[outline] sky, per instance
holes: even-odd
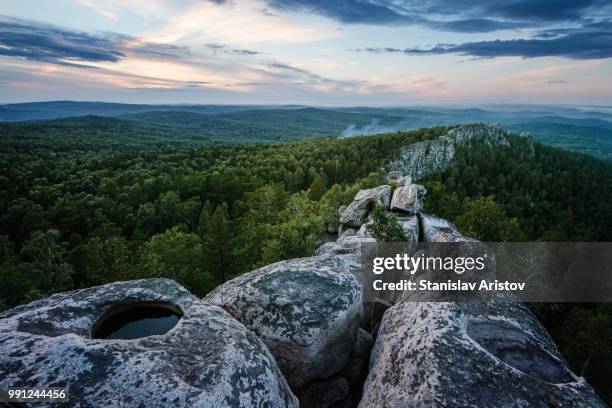
[[[55,100],[87,100],[136,103],[279,104],[399,106],[422,104],[546,103],[612,105],[612,0],[247,0],[0,0],[0,103]]]

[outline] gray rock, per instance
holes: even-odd
[[[378,187],[366,190],[362,190],[357,193],[354,199],[342,213],[340,217],[340,223],[350,227],[355,227],[357,228],[361,226],[368,213],[375,205],[379,205],[389,209],[391,187],[388,185],[384,185]]]
[[[344,226],[346,225],[340,224],[340,229],[339,227],[338,233],[339,237],[348,237],[356,234],[356,233],[355,229]]]
[[[283,261],[240,276],[218,287],[206,297],[205,301],[225,308],[239,321],[259,336],[269,348],[291,387],[297,389],[315,379],[328,377],[342,370],[349,358],[357,333],[362,313],[362,295],[360,283],[349,271],[349,264],[344,258],[327,254],[320,256]],[[323,251],[330,244],[324,244]]]
[[[316,253],[318,255],[336,255],[344,259],[349,265],[349,269],[351,268],[351,264],[357,262],[360,255],[361,244],[367,242],[371,243],[376,242],[376,239],[372,237],[363,236],[355,234],[357,235],[343,236],[339,237],[336,241],[327,243],[317,248]]]
[[[457,238],[463,237],[458,231],[455,225],[444,219],[424,213],[420,213],[419,216],[423,237],[425,242],[451,242],[455,236]]]
[[[419,241],[419,234],[420,230],[418,218],[417,216],[406,216],[402,217],[397,217],[397,222],[402,228],[409,242],[413,242],[415,243]]]
[[[400,211],[412,214],[417,214],[422,210],[424,198],[427,192],[427,190],[421,185],[412,184],[408,186],[401,186],[395,189],[390,205],[390,209],[393,211]]]
[[[409,176],[404,176],[398,180],[398,186],[408,186],[412,184],[412,180],[411,176],[407,175]]]
[[[373,237],[373,235],[369,232],[368,227],[371,223],[371,221],[368,221],[363,224],[362,225],[356,233],[356,235],[364,237]]]
[[[360,407],[418,407],[423,406],[448,407],[514,407],[518,406],[541,407],[559,406],[576,407],[605,407],[603,403],[584,379],[576,377],[567,366],[554,343],[534,316],[520,303],[500,299],[496,302],[475,302],[467,303],[444,302],[400,303],[386,310],[370,360],[370,371],[366,381]]]
[[[369,232],[368,227],[373,221],[370,213],[366,218],[360,228],[357,230],[356,235],[360,237],[364,237],[373,238],[373,235]]]
[[[298,395],[301,408],[328,408],[336,403],[344,400],[348,397],[349,391],[349,385],[346,379],[339,377],[332,377],[332,378],[320,380],[316,380],[304,386]]]
[[[400,180],[403,176],[403,173],[400,171],[390,171],[387,175],[387,184],[391,185],[391,184],[395,183],[398,184]]]
[[[203,407],[298,406],[297,401],[268,350],[261,340],[221,308],[206,304],[173,281],[164,278],[116,283],[59,294],[6,311],[0,317],[0,389],[11,386],[68,387],[71,402],[81,407],[124,406],[158,407],[179,406]],[[113,307],[134,302],[162,302],[180,308],[184,315],[172,329],[165,334],[130,340],[92,339],[90,333],[95,323]]]

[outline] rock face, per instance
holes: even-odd
[[[451,236],[462,236],[458,231],[455,225],[444,219],[424,213],[420,213],[419,216],[424,242],[452,242]]]
[[[557,406],[580,407],[605,407],[603,403],[584,380],[575,376],[568,368],[550,337],[531,313],[516,301],[480,303],[427,302],[417,303],[407,302],[396,304],[385,313],[371,357],[370,370],[360,407],[474,406],[479,407],[544,407]]]
[[[202,302],[176,283],[164,278],[117,283],[59,294],[7,311],[0,315],[0,389],[11,386],[68,387],[71,401],[82,407],[119,406],[165,407],[170,406],[218,407],[257,406],[282,406],[297,407],[298,403],[269,351],[260,339],[220,308]],[[137,302],[160,302],[180,308],[184,315],[173,328],[165,334],[130,340],[91,339],[90,332],[97,320],[118,305]]]
[[[388,184],[371,189],[359,191],[350,205],[344,210],[340,216],[340,223],[348,227],[360,227],[362,224],[369,211],[373,206],[378,205],[388,208],[390,200],[391,187]]]
[[[393,193],[393,196],[390,205],[390,209],[393,211],[399,211],[414,215],[420,212],[423,207],[423,201],[427,191],[423,186],[413,184],[408,186],[403,186],[397,187]]]
[[[397,217],[397,222],[402,228],[409,242],[418,242],[419,238],[420,230],[418,217],[415,215],[411,216],[401,216]]]
[[[239,321],[260,337],[270,350],[291,387],[296,390],[316,378],[325,378],[342,370],[347,362],[356,339],[362,312],[362,295],[360,283],[349,271],[349,264],[339,256],[323,255],[313,257],[283,261],[240,276],[218,287],[205,298],[206,302],[224,307]]]
[[[434,140],[423,141],[406,146],[401,149],[400,158],[389,165],[390,171],[397,171],[403,174],[412,176],[412,179],[417,180],[440,171],[447,167],[454,159],[457,146],[465,145],[477,140],[482,141],[492,146],[508,146],[507,133],[500,125],[483,125],[466,125],[457,127],[449,131],[446,135]]]
[[[391,185],[392,184],[398,184],[400,180],[403,176],[403,173],[400,171],[390,171],[387,175],[387,184]]]

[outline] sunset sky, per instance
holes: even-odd
[[[0,0],[0,103],[68,99],[148,103],[259,104],[364,105],[390,105],[505,102],[520,103],[612,104],[612,0],[502,0],[490,1],[456,0],[451,2],[439,0],[208,0],[191,1],[133,0]]]

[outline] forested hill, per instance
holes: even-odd
[[[59,151],[72,150],[110,150],[153,149],[167,147],[188,147],[235,144],[280,142],[317,137],[339,137],[348,126],[365,126],[374,121],[382,126],[396,122],[400,119],[391,115],[371,114],[359,114],[309,108],[290,109],[261,109],[211,114],[183,111],[151,111],[125,115],[119,117],[85,116],[42,121],[9,123],[0,123],[0,133],[2,137],[2,150],[29,151],[40,148]]]
[[[190,147],[235,144],[281,142],[320,137],[349,137],[406,131],[443,125],[448,126],[473,123],[499,123],[518,133],[525,131],[531,132],[536,141],[570,150],[592,154],[612,161],[612,113],[608,107],[576,107],[525,105],[489,105],[485,107],[445,107],[441,106],[413,107],[311,107],[296,105],[275,106],[189,105],[149,105],[89,102],[56,101],[31,103],[0,105],[0,134],[3,149],[29,149],[52,146],[57,150],[102,150],[153,149],[168,147]]]
[[[381,168],[399,155],[402,146],[444,135],[449,129],[442,127],[410,132],[345,139],[317,139],[281,144],[223,146],[204,148],[169,147],[159,150],[97,151],[57,150],[54,144],[45,145],[42,137],[38,149],[18,151],[3,149],[0,153],[0,225],[3,286],[0,290],[0,300],[6,307],[56,291],[143,276],[166,276],[177,280],[201,296],[227,278],[273,261],[312,254],[318,240],[334,229],[337,207],[351,199],[359,187],[380,184]],[[441,173],[423,181],[430,192],[429,211],[447,217],[480,239],[610,240],[612,166],[607,162],[535,143],[533,155],[519,154],[525,140],[510,137],[510,147],[472,146],[468,149],[458,149],[455,163]],[[490,220],[493,225],[481,225],[482,219]]]

